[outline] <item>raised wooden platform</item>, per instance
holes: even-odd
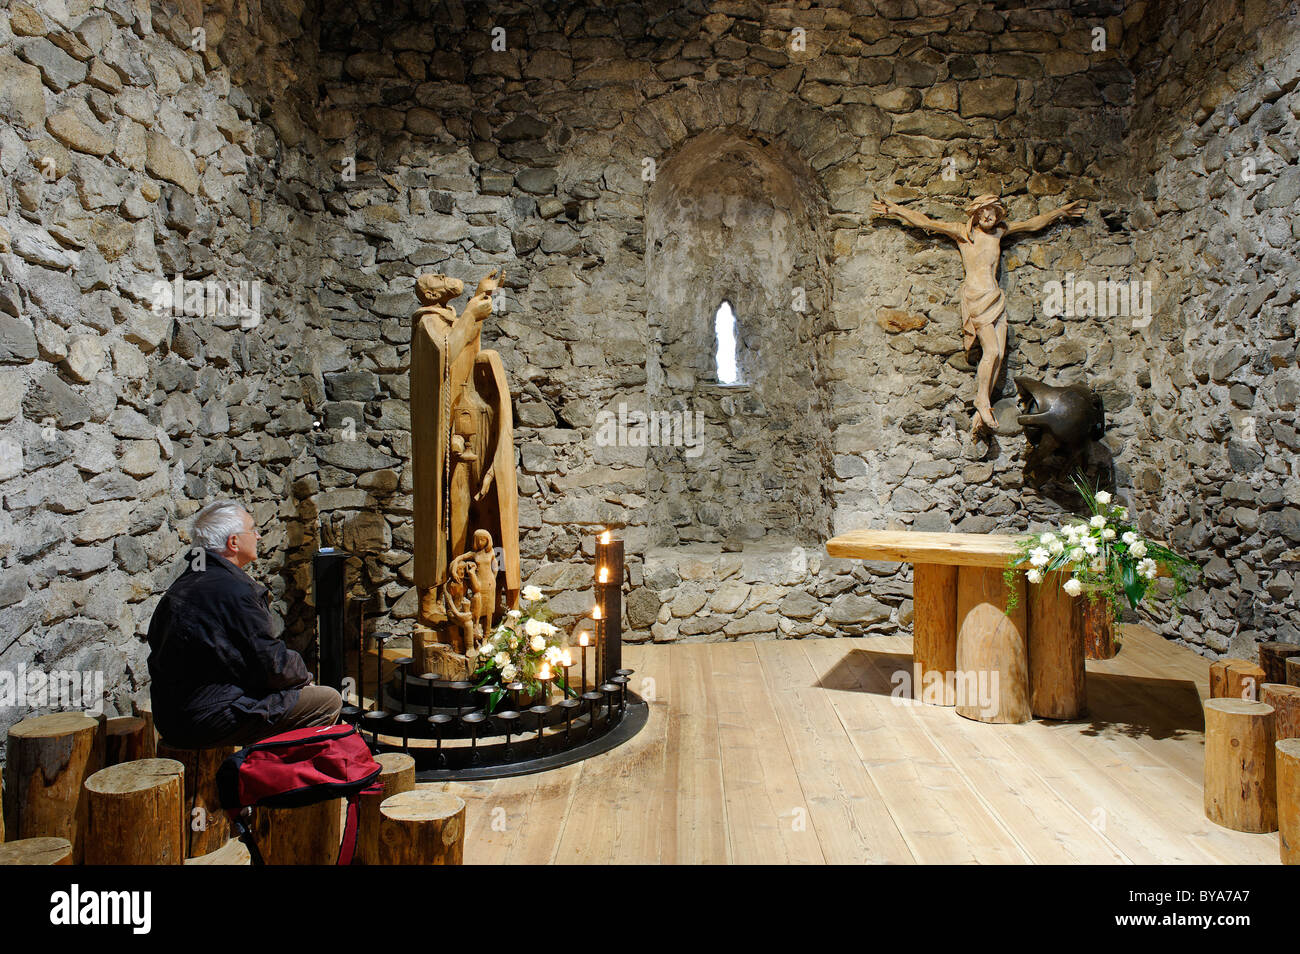
[[[468,802],[465,863],[1029,863],[1278,864],[1277,835],[1243,834],[1212,825],[1202,811],[1203,738],[1200,699],[1208,695],[1208,661],[1141,628],[1124,627],[1125,645],[1115,660],[1087,662],[1090,717],[1074,723],[975,724],[944,708],[894,704],[890,675],[911,665],[910,637],[890,637],[625,647],[638,690],[646,676],[655,680],[651,721],[636,739],[608,754],[546,774],[471,784],[443,784]]]

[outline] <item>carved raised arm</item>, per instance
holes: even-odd
[[[1037,215],[1023,221],[1008,223],[1007,230],[1008,235],[1038,231],[1064,218],[1081,218],[1086,207],[1086,203],[1082,200],[1074,200],[1055,210]]]
[[[958,240],[964,239],[964,229],[960,223],[952,223],[935,220],[918,211],[912,210],[887,200],[876,199],[872,201],[871,211],[878,216],[894,217],[908,224]]]

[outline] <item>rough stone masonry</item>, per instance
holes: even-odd
[[[957,258],[942,242],[905,228],[873,229],[868,204],[880,195],[949,219],[971,195],[1001,193],[1016,218],[1085,198],[1086,219],[1010,245],[1002,265],[1011,323],[1008,373],[1092,385],[1105,399],[1109,433],[1089,464],[1114,479],[1143,526],[1206,564],[1206,580],[1179,618],[1148,616],[1155,629],[1206,654],[1250,654],[1256,639],[1300,639],[1296,293],[1300,47],[1294,9],[1261,1],[989,4],[929,0],[641,3],[11,0],[0,24],[0,666],[104,670],[111,713],[146,697],[144,625],[185,550],[187,518],[216,494],[245,500],[266,536],[258,568],[293,645],[310,645],[310,555],[323,541],[359,553],[351,583],[371,626],[401,632],[413,619],[407,365],[414,276],[435,269],[470,280],[504,265],[507,288],[484,338],[502,353],[515,396],[524,572],[568,619],[589,611],[594,531],[615,524],[627,540],[629,639],[791,638],[894,631],[911,625],[908,570],[827,560],[819,545],[828,533],[856,527],[1014,531],[1056,519],[1073,507],[1058,474],[1034,466],[1019,435],[976,441],[968,434],[973,373],[961,350]],[[1042,287],[1067,278],[1150,282],[1152,314],[1048,316]],[[622,409],[703,415],[700,447],[598,440],[599,422]],[[219,290],[260,282],[260,309],[156,307],[159,286],[177,278]],[[724,299],[736,307],[741,384],[722,388],[713,376],[713,313]]]

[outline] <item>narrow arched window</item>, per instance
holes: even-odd
[[[739,383],[739,371],[737,361],[736,319],[729,301],[723,300],[715,315],[716,354],[715,358],[717,381],[721,384],[730,385]]]

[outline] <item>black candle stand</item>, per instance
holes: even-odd
[[[361,727],[376,752],[405,752],[415,758],[418,781],[470,780],[524,775],[560,767],[611,750],[634,736],[648,720],[649,705],[627,689],[631,670],[620,670],[617,677],[582,695],[562,694],[558,686],[551,688],[549,700],[527,699],[524,685],[517,683],[496,687],[411,674],[409,661],[402,659],[377,704],[369,712],[350,707],[344,720]],[[496,712],[488,712],[492,692],[500,690]]]

